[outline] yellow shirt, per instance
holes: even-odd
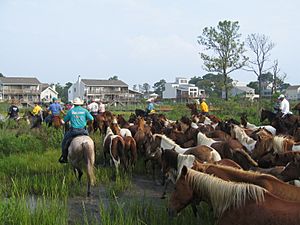
[[[39,105],[37,105],[33,108],[32,113],[34,116],[35,116],[39,114],[42,109]]]
[[[209,111],[208,108],[208,104],[207,106],[206,102],[202,101],[204,102],[201,102],[200,106],[201,112],[205,112],[205,113]]]

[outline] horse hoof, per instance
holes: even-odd
[[[160,199],[165,199],[166,197],[166,195],[165,194],[161,196]]]

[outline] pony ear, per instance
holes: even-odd
[[[188,170],[189,169],[185,166],[184,165],[181,171],[181,176],[186,176]]]

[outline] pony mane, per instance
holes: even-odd
[[[169,138],[165,135],[161,134],[154,134],[153,137],[156,138],[154,137],[159,137],[163,140],[169,144],[174,146],[178,146],[179,148],[179,145],[173,140]]]
[[[249,148],[253,147],[254,149],[254,145],[256,144],[256,141],[248,136],[242,128],[236,125],[233,125],[233,129],[232,130],[234,135],[234,139],[235,137],[236,139],[249,150],[251,151],[254,150]],[[244,145],[249,145],[247,146]]]
[[[243,183],[238,183],[225,181],[219,178],[214,177],[210,175],[195,171],[191,169],[188,169],[187,179],[192,188],[202,196],[207,196],[212,206],[215,216],[220,217],[227,209],[232,208],[238,208],[243,207],[247,199],[254,200],[258,203],[264,201],[264,194],[266,191],[265,189],[256,185]]]
[[[282,153],[286,151],[285,145],[286,146],[287,144],[291,144],[291,145],[295,144],[294,140],[290,139],[285,136],[280,135],[278,136],[274,136],[273,139],[273,145],[274,153]]]

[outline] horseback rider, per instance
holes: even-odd
[[[40,127],[41,124],[43,120],[42,113],[43,110],[42,109],[40,105],[42,103],[38,102],[34,102],[34,107],[31,113],[32,113],[33,117],[33,123],[31,127],[31,129],[33,128]]]
[[[100,99],[99,106],[99,114],[103,114],[105,111],[105,105]]]
[[[283,94],[279,94],[281,95],[278,97],[279,103],[280,101],[279,110],[280,115],[283,119],[286,115],[291,114],[293,113],[290,110],[290,105],[288,101]]]
[[[59,160],[60,163],[66,163],[68,162],[67,158],[69,145],[74,137],[81,135],[88,135],[88,131],[86,129],[87,121],[89,120],[93,121],[93,116],[84,108],[82,106],[84,103],[78,97],[74,99],[73,103],[74,107],[68,111],[67,115],[64,118],[64,122],[69,122],[70,120],[70,128],[65,134],[62,143],[62,155]]]
[[[87,107],[88,111],[90,112],[94,119],[93,125],[95,129],[96,126],[97,128],[97,122],[96,118],[99,112],[99,106],[97,102],[93,99],[92,99],[90,104]]]
[[[202,97],[199,99],[200,103],[200,110],[202,115],[207,116],[209,111],[208,105],[207,104],[205,100],[206,100],[205,97]]]
[[[19,109],[16,104],[15,100],[12,100],[11,106],[9,107],[8,112],[8,118],[10,119],[14,119],[14,120],[18,119],[19,115]]]
[[[146,101],[147,103],[146,110],[146,114],[154,113],[155,112],[154,103],[154,98],[150,98]]]
[[[55,115],[56,116],[60,116],[60,112],[61,113],[65,115],[65,113],[62,108],[56,97],[53,97],[52,100],[52,104],[50,104],[49,108],[48,106],[48,111],[50,112],[48,116],[45,118],[45,122],[48,123],[49,128],[52,124],[52,121]]]

